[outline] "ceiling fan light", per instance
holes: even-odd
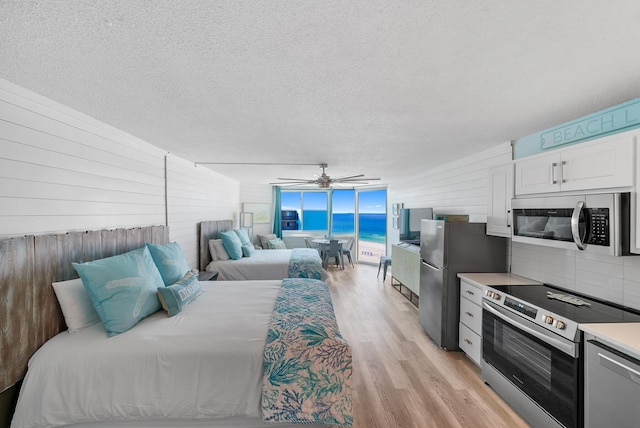
[[[285,182],[277,183],[269,183],[272,184],[314,184],[318,186],[318,188],[324,189],[331,188],[332,184],[346,183],[363,184],[368,184],[368,180],[378,180],[381,178],[367,178],[362,174],[350,175],[332,179],[329,175],[326,174],[325,170],[328,166],[325,162],[319,165],[322,170],[322,174],[320,175],[314,174],[317,178],[313,180],[309,180],[290,178],[278,178],[278,180],[285,180]]]

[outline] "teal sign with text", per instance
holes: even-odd
[[[520,158],[565,146],[578,143],[640,127],[640,97],[618,105],[560,125],[541,132],[517,139],[513,142],[514,159]]]

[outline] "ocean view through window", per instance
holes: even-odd
[[[374,190],[358,191],[358,260],[373,263],[378,263],[381,256],[386,255],[386,189]]]
[[[302,217],[302,229],[309,231],[324,231],[328,230],[328,209],[327,194],[323,192],[304,192],[302,199],[303,204]]]
[[[387,224],[386,207],[386,189],[361,190],[351,189],[334,189],[329,191],[283,191],[281,199],[281,210],[294,211],[298,213],[298,226],[296,230],[310,232],[325,236],[332,235],[341,237],[355,236],[357,240],[355,255],[359,261],[378,263],[380,256],[386,255],[386,228]]]
[[[354,235],[355,231],[355,190],[351,189],[341,190],[343,189],[335,189],[332,193],[332,234],[339,235],[345,234]]]

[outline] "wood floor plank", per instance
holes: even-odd
[[[376,276],[377,267],[357,263],[355,269],[347,265],[344,270],[329,268],[329,284],[333,298],[336,315],[342,332],[353,348],[354,384],[354,428],[445,428],[462,427],[467,428],[486,427],[523,428],[529,426],[480,378],[480,370],[461,352],[448,352],[441,349],[425,334],[418,322],[418,309],[390,284],[388,273],[386,282]]]

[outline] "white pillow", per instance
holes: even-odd
[[[214,240],[214,244],[217,260],[229,260],[230,258],[224,246],[223,245],[223,241],[220,239],[216,240]]]
[[[69,333],[77,332],[100,321],[100,319],[84,287],[81,278],[71,280],[52,283],[57,298],[67,325]]]
[[[215,250],[214,243],[215,240],[211,239],[208,242],[208,243],[211,259],[212,261],[216,261],[216,254]]]
[[[222,239],[213,239],[209,241],[209,246],[211,257],[213,261],[222,260],[229,260],[230,258],[227,252],[222,243]]]

